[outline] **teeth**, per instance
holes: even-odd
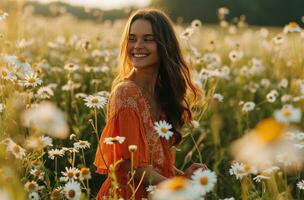
[[[138,57],[139,58],[147,56],[146,54],[134,54],[134,57]]]

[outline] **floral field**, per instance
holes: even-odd
[[[304,154],[304,129],[302,116],[304,107],[304,32],[301,28],[302,24],[291,22],[284,27],[253,27],[247,24],[244,17],[231,21],[225,20],[229,10],[221,7],[217,12],[219,24],[211,25],[195,20],[190,24],[174,24],[186,59],[191,67],[193,80],[202,91],[199,103],[193,108],[195,115],[193,123],[183,129],[184,138],[176,149],[176,168],[183,170],[195,162],[207,164],[209,170],[197,171],[190,180],[178,177],[166,181],[157,187],[150,186],[146,189],[151,193],[151,199],[159,200],[164,199],[245,199],[266,199],[304,199],[304,175],[303,170]],[[47,17],[35,16],[31,7],[27,7],[22,10],[17,8],[0,12],[0,200],[46,199],[94,199],[105,177],[97,174],[93,163],[100,135],[105,123],[106,106],[112,82],[117,72],[117,59],[121,34],[126,20],[95,22],[78,20],[66,13],[56,17]],[[108,139],[109,145],[117,145],[124,140]],[[109,199],[119,199],[114,193]],[[135,151],[137,147],[130,147],[130,151]]]

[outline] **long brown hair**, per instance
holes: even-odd
[[[186,94],[189,89],[193,94],[193,102],[197,101],[199,91],[193,83],[191,79],[189,68],[182,56],[181,50],[175,32],[173,28],[173,24],[168,16],[160,10],[156,9],[140,9],[131,15],[125,27],[120,47],[119,64],[119,71],[118,75],[114,81],[113,85],[115,85],[130,73],[132,69],[132,64],[128,58],[127,51],[127,47],[130,28],[133,22],[138,19],[143,19],[148,21],[151,23],[157,46],[160,61],[160,65],[157,79],[155,87],[155,94],[157,98],[157,102],[160,106],[161,110],[166,114],[167,121],[173,125],[173,130],[175,138],[175,144],[178,144],[182,140],[182,135],[180,131],[185,122],[190,122],[192,119],[191,107],[186,97]]]

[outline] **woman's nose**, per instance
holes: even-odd
[[[142,40],[140,39],[138,39],[135,44],[134,48],[142,48],[143,46]]]

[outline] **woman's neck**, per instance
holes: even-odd
[[[146,92],[152,96],[154,96],[154,90],[158,74],[158,68],[157,70],[149,68],[145,69],[135,69],[135,67],[128,78],[132,80],[136,83]]]

